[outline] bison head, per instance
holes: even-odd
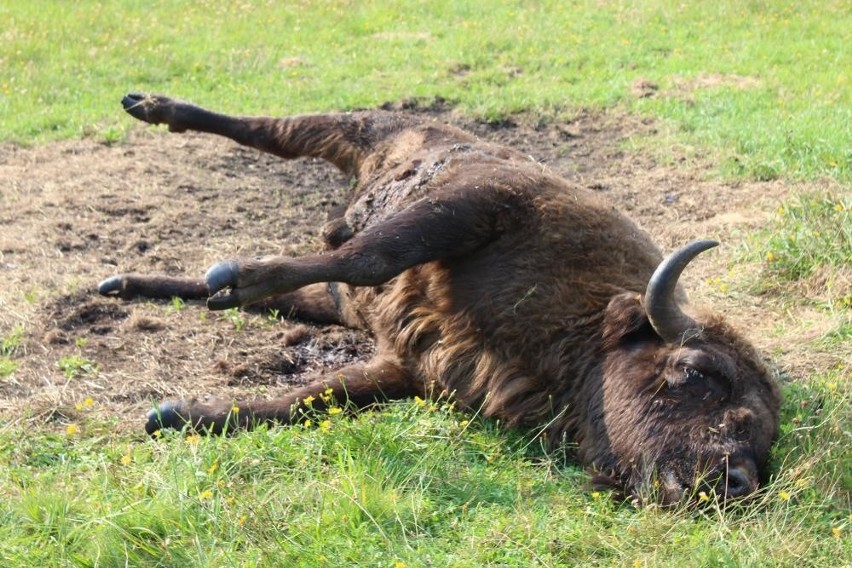
[[[685,312],[679,304],[685,300],[676,283],[684,267],[701,252],[718,244],[712,241],[698,241],[680,249],[660,264],[649,284],[644,297],[624,293],[612,299],[605,313],[603,338],[605,354],[600,387],[590,407],[597,432],[583,438],[596,440],[587,458],[601,474],[641,499],[649,498],[669,504],[697,497],[703,491],[727,498],[742,497],[757,490],[772,442],[777,434],[780,400],[779,389],[754,349],[717,315]]]

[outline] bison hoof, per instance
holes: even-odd
[[[214,265],[208,270],[205,276],[205,280],[210,297],[207,303],[209,309],[216,310],[226,309],[239,306],[239,302],[234,294],[218,294],[224,290],[236,288],[238,284],[239,268],[237,261],[226,261]]]
[[[124,286],[124,277],[119,275],[120,276],[113,276],[102,281],[98,285],[98,294],[106,296],[112,296],[119,295]]]
[[[156,408],[151,410],[148,414],[145,429],[148,434],[155,437],[160,430],[168,428],[178,430],[180,430],[187,424],[188,420],[183,411],[179,402],[166,402],[161,404]]]
[[[154,111],[156,106],[159,106],[159,101],[150,95],[137,93],[131,93],[122,98],[122,105],[125,111],[135,118],[148,123],[156,124],[160,122]]]
[[[136,93],[130,93],[122,98],[122,106],[127,113],[137,119],[150,124],[168,124],[170,132],[183,132],[187,127],[176,118],[176,113],[181,104],[167,97]]]

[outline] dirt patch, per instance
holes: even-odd
[[[123,143],[110,146],[87,140],[62,142],[31,148],[0,144],[0,273],[5,284],[0,292],[0,336],[8,337],[17,326],[24,328],[23,339],[12,354],[18,370],[0,380],[0,404],[6,421],[71,416],[88,397],[95,401],[90,412],[119,418],[119,428],[137,428],[152,399],[210,394],[223,397],[266,396],[305,382],[310,376],[371,355],[372,340],[364,333],[336,327],[316,327],[259,314],[208,312],[202,304],[146,301],[125,302],[98,297],[94,288],[99,279],[129,271],[200,275],[213,263],[226,258],[273,253],[299,255],[320,248],[319,233],[328,209],[343,203],[347,182],[332,167],[314,160],[283,161],[211,136],[170,134],[150,128],[139,128]],[[778,182],[730,184],[707,179],[708,166],[692,158],[671,166],[658,163],[648,155],[624,150],[627,138],[654,134],[654,122],[633,117],[580,113],[570,122],[537,127],[533,116],[495,125],[471,122],[446,109],[406,109],[470,129],[481,137],[521,149],[558,173],[603,194],[647,228],[665,250],[697,237],[715,237],[726,243],[738,243],[741,233],[762,224],[782,196],[801,189]],[[767,303],[752,298],[727,307],[734,317],[756,328],[752,334],[762,348],[772,350],[779,339],[765,333]],[[734,246],[700,259],[686,281],[698,299],[715,295],[707,281],[722,270]]]
[[[732,74],[701,73],[691,77],[675,77],[672,86],[663,95],[687,101],[692,101],[697,93],[708,90],[723,88],[738,90],[754,89],[761,86],[761,80],[755,77]]]

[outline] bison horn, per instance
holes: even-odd
[[[649,281],[644,298],[645,310],[652,327],[661,338],[670,343],[680,343],[683,339],[685,333],[697,327],[695,320],[688,315],[681,309],[676,300],[675,291],[679,277],[689,262],[701,253],[720,244],[713,240],[696,240],[678,249],[660,263]]]

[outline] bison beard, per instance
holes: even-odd
[[[725,497],[740,497],[756,491],[778,424],[780,392],[755,350],[718,316],[686,308],[686,296],[676,281],[689,261],[717,243],[697,240],[665,259],[644,231],[592,192],[568,183],[518,152],[479,140],[463,131],[413,116],[374,112],[281,118],[238,118],[214,113],[167,97],[129,94],[122,102],[126,111],[136,118],[178,132],[193,130],[217,134],[287,159],[305,156],[323,158],[355,180],[346,210],[325,227],[326,252],[295,258],[277,256],[226,261],[213,266],[204,279],[124,274],[102,281],[99,293],[120,296],[206,298],[211,310],[249,305],[319,322],[332,322],[370,330],[377,341],[376,355],[367,363],[344,368],[273,400],[201,402],[197,400],[165,401],[149,414],[146,431],[184,427],[211,433],[268,422],[285,423],[298,419],[309,396],[321,407],[326,390],[358,407],[389,399],[449,395],[460,404],[515,426],[541,429],[551,448],[574,446],[579,461],[595,473],[595,483],[620,488],[630,495],[674,504],[711,489]]]

